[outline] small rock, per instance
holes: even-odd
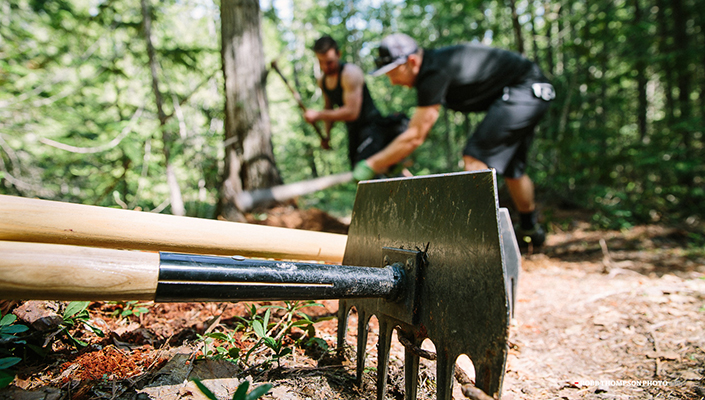
[[[603,393],[607,393],[608,391],[608,387],[606,386],[600,385],[595,389],[594,393],[598,394]]]
[[[30,325],[35,329],[39,331],[47,331],[55,329],[63,322],[63,318],[58,313],[58,304],[52,302],[40,301],[27,301],[12,312],[20,319],[20,320]]]

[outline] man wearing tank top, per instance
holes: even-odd
[[[527,156],[536,126],[555,96],[553,88],[535,63],[514,52],[471,43],[433,49],[420,49],[414,39],[404,34],[392,34],[382,40],[378,49],[377,68],[371,75],[387,74],[392,84],[416,88],[418,105],[407,129],[381,151],[359,163],[356,169],[367,169],[369,175],[383,171],[407,156],[423,143],[438,117],[441,105],[459,112],[486,112],[486,116],[469,139],[463,152],[465,170],[470,171],[493,168],[504,178],[519,215],[520,223],[516,230],[520,245],[541,246],[545,239],[545,233],[538,223],[533,183],[526,173]]]
[[[348,155],[352,165],[371,156],[385,146],[391,139],[385,141],[385,134],[378,124],[382,118],[369,92],[364,80],[364,74],[361,68],[352,64],[347,64],[340,61],[341,55],[337,42],[329,36],[323,36],[315,42],[313,49],[317,58],[323,75],[319,79],[318,83],[322,90],[325,103],[323,110],[307,110],[304,114],[305,121],[312,123],[319,121],[324,121],[326,132],[329,136],[333,123],[341,121],[345,122],[348,134]]]

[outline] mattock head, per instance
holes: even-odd
[[[421,177],[363,182],[358,186],[344,259],[344,265],[375,266],[398,262],[409,263],[408,283],[402,297],[396,300],[370,299],[340,300],[338,346],[344,345],[348,311],[354,306],[358,313],[358,380],[363,372],[368,319],[374,314],[379,320],[378,400],[383,400],[385,393],[388,357],[392,332],[397,326],[405,337],[418,345],[427,337],[434,343],[437,353],[437,400],[451,400],[454,364],[458,356],[465,354],[472,360],[476,373],[476,386],[492,396],[499,396],[506,364],[509,314],[500,230],[495,171],[472,172]],[[405,357],[406,399],[415,399],[419,361],[418,356],[407,350]]]

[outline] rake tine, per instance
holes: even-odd
[[[347,302],[342,298],[339,302],[339,306],[337,314],[338,319],[337,338],[337,347],[339,351],[343,349],[346,344],[346,338],[348,319],[348,315],[350,311],[350,307]]]
[[[473,360],[476,372],[476,387],[482,390],[486,393],[499,393],[501,390],[501,385],[506,365],[505,358],[493,357],[477,361],[477,363]]]
[[[388,366],[391,343],[392,329],[386,318],[379,318],[379,329],[378,352],[377,384],[377,400],[384,400],[386,393],[386,387],[388,372]]]
[[[404,367],[405,377],[405,400],[417,400],[418,375],[420,357],[414,352],[410,348],[406,348],[405,351]],[[397,334],[402,335],[417,347],[420,347],[421,341],[415,339],[413,334],[402,333],[400,329]]]
[[[437,400],[450,400],[452,397],[452,387],[454,376],[454,372],[455,360],[449,356],[447,349],[441,345],[436,346],[437,352]]]
[[[365,364],[367,340],[368,338],[368,328],[369,326],[367,313],[362,309],[358,309],[358,325],[357,348],[357,381],[358,385],[362,385],[363,373]]]

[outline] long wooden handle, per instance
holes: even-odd
[[[237,255],[280,259],[324,261],[330,263],[342,263],[347,239],[345,235],[185,217],[67,203],[0,195],[0,240],[64,244],[121,249],[179,252],[218,255]]]
[[[292,94],[295,100],[302,111],[306,112],[307,108],[304,104],[299,93],[292,87],[287,78],[286,78],[278,67],[276,60],[271,62],[271,66],[277,73],[281,78],[289,90]]]
[[[271,62],[271,66],[277,73],[280,76],[287,87],[292,94],[301,110],[306,113],[307,108],[304,104],[299,93],[294,89],[278,67],[276,60]],[[329,148],[328,141],[329,143],[330,138],[323,134],[319,127],[316,123],[311,123],[322,142],[325,149]]]
[[[67,300],[154,300],[158,279],[160,259],[158,253],[120,250],[38,243],[0,241],[0,299]]]

